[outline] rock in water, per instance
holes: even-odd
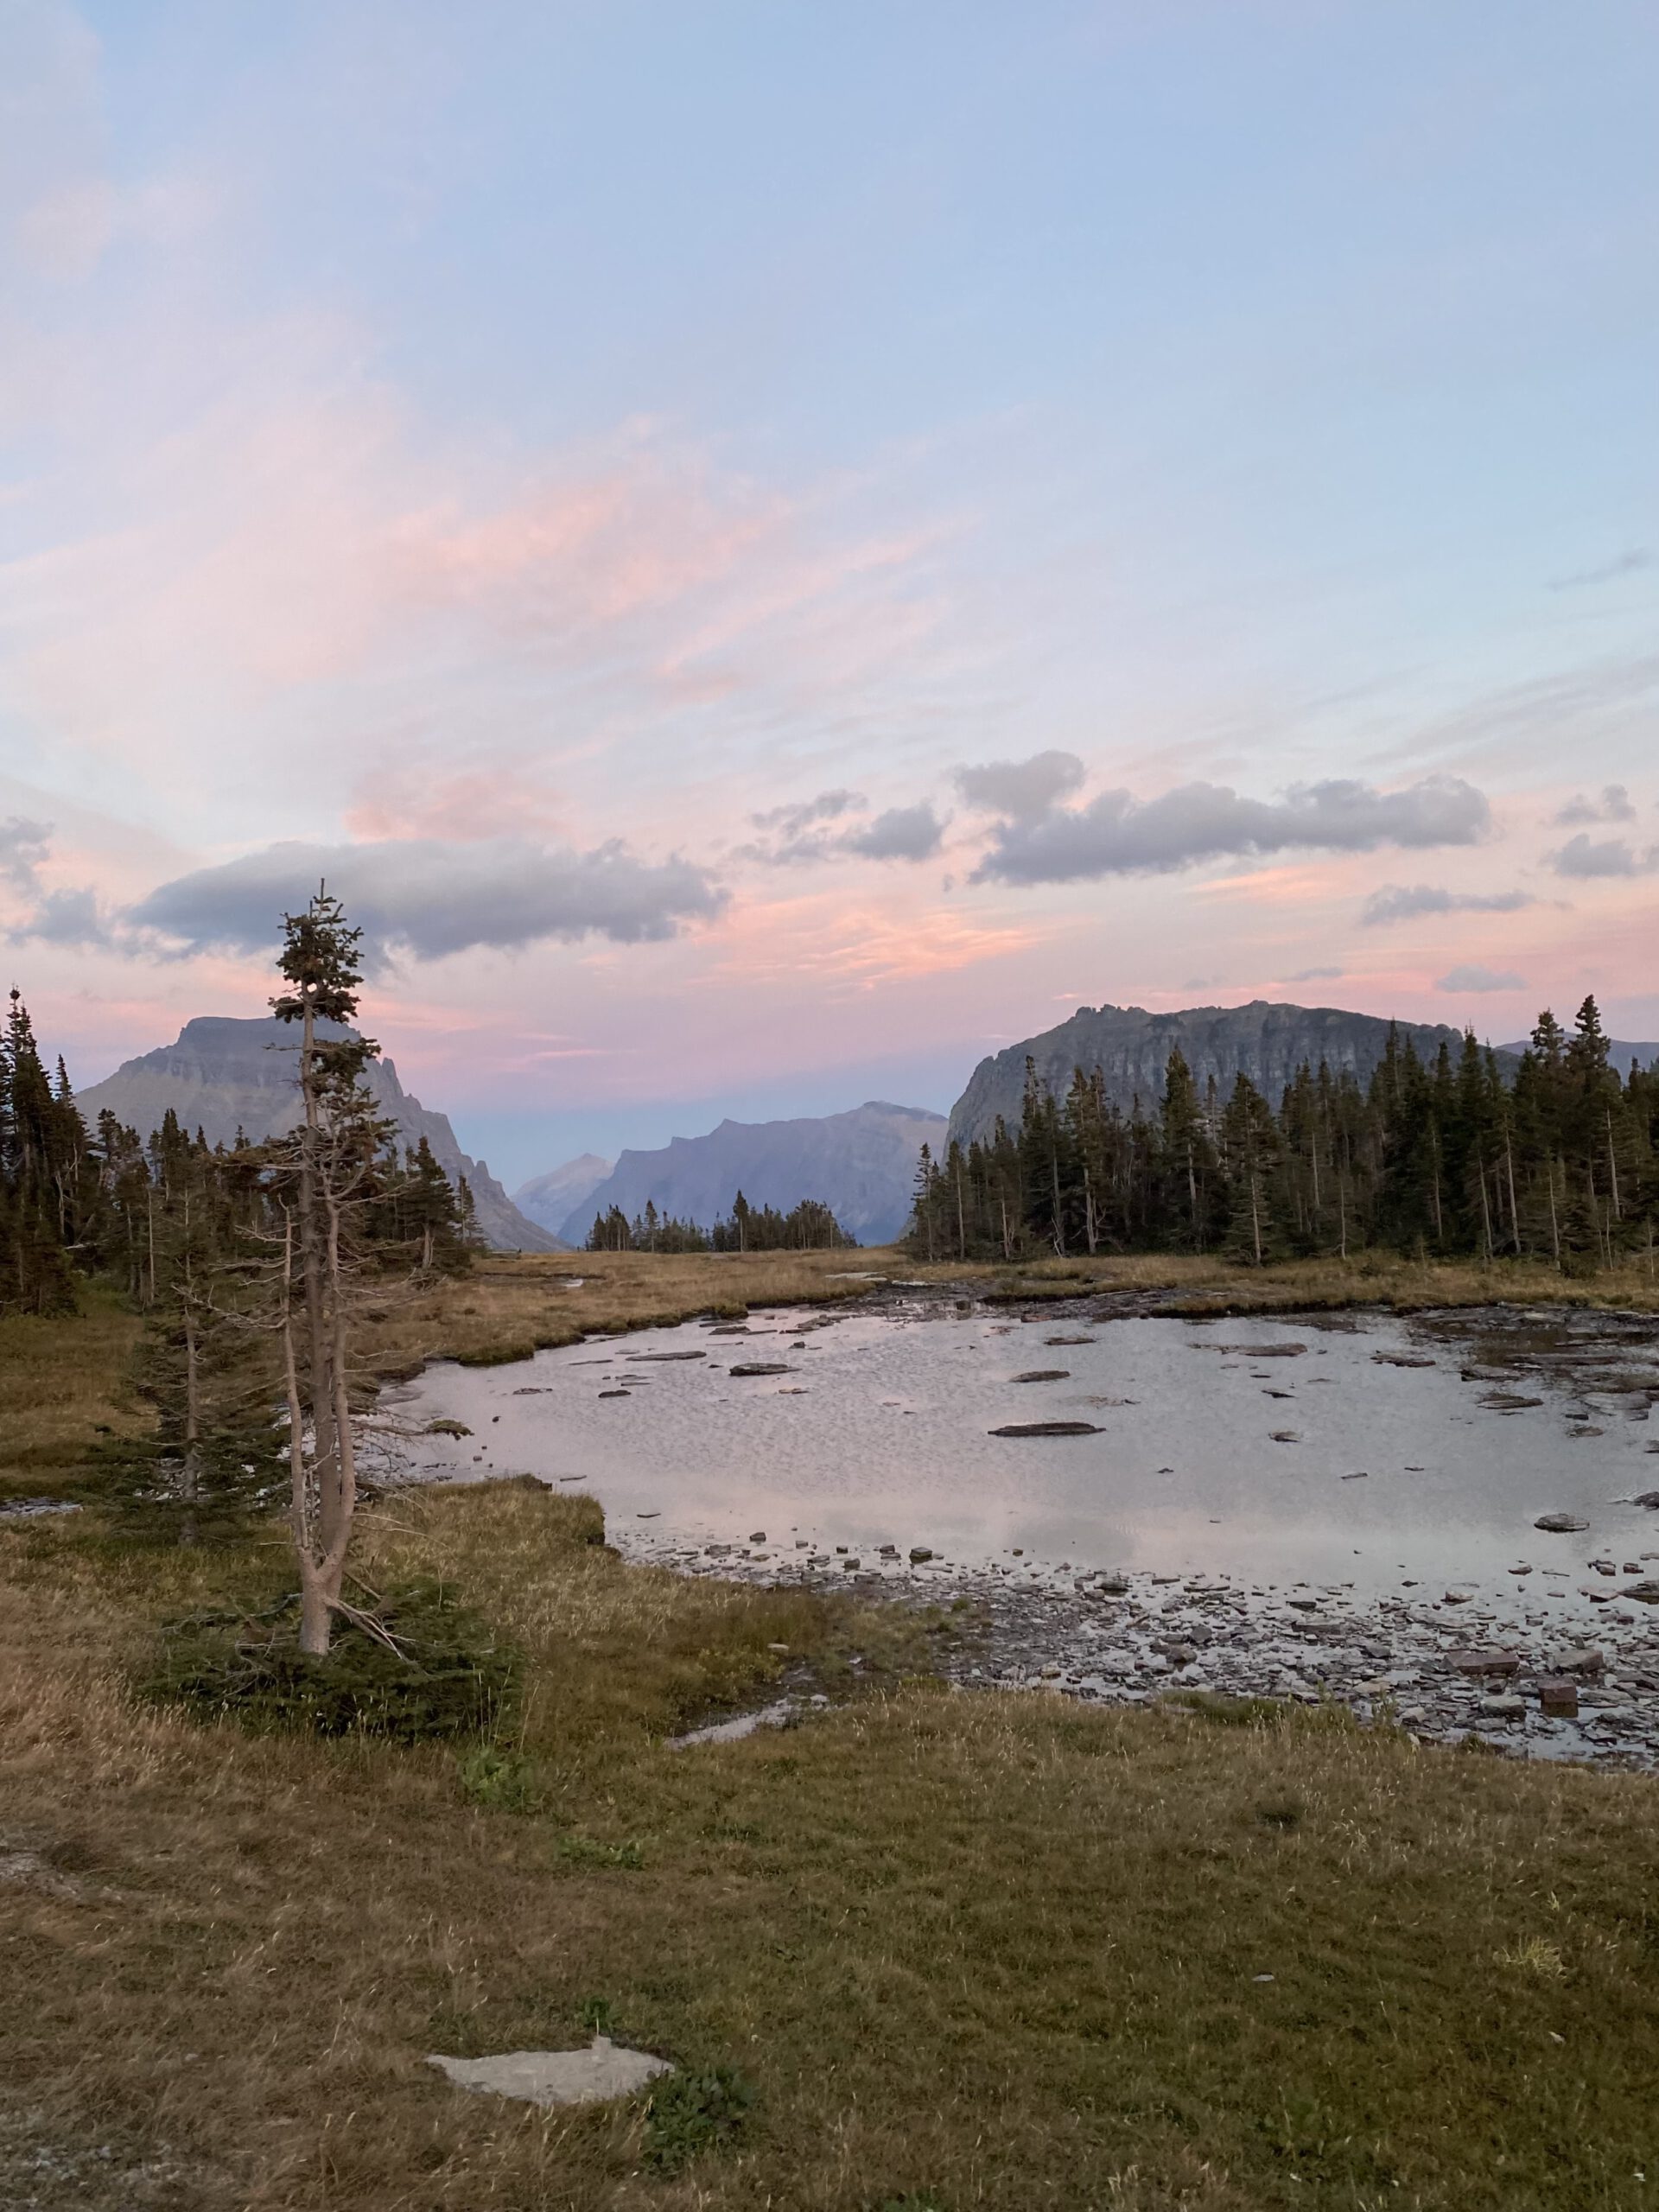
[[[1018,1438],[1063,1437],[1103,1433],[1097,1425],[1081,1421],[1052,1421],[1003,1425],[987,1433],[992,1436]]]
[[[1028,1370],[1016,1374],[1010,1379],[1016,1383],[1035,1383],[1070,1378],[1070,1370],[1048,1369]]]
[[[607,2101],[627,2095],[672,2069],[671,2062],[651,2054],[626,2049],[597,2034],[588,2050],[563,2051],[519,2051],[474,2059],[429,2054],[428,2063],[442,2071],[455,2086],[475,2092],[491,2093],[548,2107]]]
[[[1584,1531],[1590,1524],[1584,1518],[1563,1512],[1548,1514],[1538,1518],[1533,1524],[1537,1529],[1548,1533],[1567,1534]]]
[[[787,1364],[779,1363],[745,1363],[733,1365],[728,1371],[733,1377],[749,1377],[785,1374],[791,1371]]]

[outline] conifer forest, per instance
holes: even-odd
[[[1275,1108],[1243,1073],[1224,1098],[1212,1083],[1200,1090],[1179,1049],[1170,1054],[1161,1099],[1124,1113],[1106,1096],[1100,1073],[1077,1069],[1063,1098],[1039,1081],[1030,1061],[1020,1126],[920,1160],[907,1248],[922,1260],[1010,1260],[1035,1253],[1205,1252],[1255,1267],[1282,1259],[1349,1255],[1371,1247],[1424,1257],[1541,1260],[1575,1276],[1635,1258],[1651,1263],[1659,1211],[1659,1074],[1612,1067],[1595,999],[1585,999],[1570,1033],[1545,1011],[1512,1074],[1470,1033],[1455,1058],[1446,1046],[1427,1064],[1395,1033],[1370,1083],[1363,1088],[1351,1071],[1303,1065]]]

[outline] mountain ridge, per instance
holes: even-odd
[[[189,1132],[200,1128],[210,1143],[233,1144],[239,1128],[251,1142],[260,1142],[293,1126],[301,1110],[289,1056],[297,1049],[295,1028],[270,1017],[200,1016],[187,1021],[175,1041],[123,1063],[111,1075],[79,1095],[77,1103],[90,1122],[105,1108],[146,1137],[159,1127],[169,1106]],[[384,1056],[367,1064],[364,1080],[386,1117],[395,1122],[404,1144],[413,1147],[423,1135],[452,1183],[465,1176],[474,1198],[480,1231],[494,1249],[551,1251],[564,1249],[555,1236],[519,1212],[485,1163],[463,1154],[447,1116],[427,1107],[402,1087],[393,1061]]]
[[[1391,1027],[1424,1057],[1436,1053],[1441,1042],[1459,1052],[1464,1033],[1452,1025],[1411,1021],[1260,999],[1238,1007],[1201,1007],[1157,1014],[1139,1007],[1081,1007],[1066,1020],[982,1059],[950,1113],[948,1139],[964,1144],[990,1135],[999,1114],[1013,1127],[1020,1118],[1027,1055],[1035,1062],[1038,1074],[1058,1095],[1065,1092],[1076,1066],[1103,1073],[1109,1096],[1127,1114],[1137,1097],[1144,1109],[1154,1110],[1162,1098],[1164,1070],[1171,1051],[1179,1044],[1201,1090],[1212,1075],[1224,1096],[1241,1071],[1274,1103],[1305,1060],[1315,1069],[1323,1058],[1336,1073],[1348,1069],[1363,1084],[1382,1060]],[[1495,1047],[1511,1075],[1516,1056]]]
[[[862,1244],[887,1243],[900,1233],[909,1215],[917,1159],[924,1141],[938,1146],[944,1133],[945,1117],[929,1109],[870,1100],[836,1115],[750,1123],[728,1118],[699,1137],[673,1137],[665,1147],[622,1152],[612,1173],[568,1217],[560,1232],[573,1244],[585,1240],[594,1217],[616,1205],[631,1219],[652,1202],[661,1211],[708,1227],[728,1213],[739,1188],[752,1205],[787,1211],[804,1198],[829,1205],[841,1225]]]

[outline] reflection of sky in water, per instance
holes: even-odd
[[[503,1369],[431,1368],[408,1394],[408,1415],[454,1414],[474,1429],[473,1440],[422,1440],[428,1465],[582,1478],[618,1528],[652,1512],[651,1534],[739,1541],[762,1528],[776,1545],[798,1534],[823,1544],[923,1543],[963,1564],[1022,1548],[1034,1559],[1184,1573],[1224,1571],[1255,1582],[1351,1584],[1357,1593],[1468,1579],[1509,1588],[1507,1567],[1530,1559],[1528,1599],[1573,1586],[1603,1551],[1622,1561],[1659,1548],[1659,1516],[1612,1500],[1659,1485],[1659,1460],[1643,1449],[1659,1425],[1627,1417],[1642,1398],[1586,1396],[1516,1376],[1543,1406],[1505,1416],[1479,1403],[1490,1383],[1460,1379],[1471,1348],[1370,1316],[1351,1331],[1298,1322],[1052,1319],[1010,1326],[979,1314],[923,1321],[871,1314],[844,1317],[791,1351],[789,1319],[756,1314],[754,1338],[720,1338],[697,1325],[575,1346]],[[1090,1419],[1101,1433],[1069,1439],[1001,1440],[986,1432],[1011,1421]],[[1550,1538],[1531,1524],[1553,1510],[1581,1515],[1588,1532]],[[790,1375],[735,1380],[716,1367],[786,1358]],[[1252,1359],[1236,1346],[1305,1344],[1304,1356]],[[1379,1364],[1376,1351],[1427,1351],[1433,1368]],[[1033,1367],[1066,1368],[1066,1381],[1020,1384],[1012,1376]],[[641,1352],[706,1350],[701,1362],[640,1363]],[[1570,1436],[1587,1402],[1603,1436]],[[1046,1337],[1087,1333],[1090,1343],[1051,1346]],[[1621,1346],[1613,1363],[1649,1365]],[[630,1397],[601,1399],[620,1379]]]

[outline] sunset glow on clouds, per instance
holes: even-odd
[[[1659,35],[1648,11],[1605,0],[1570,11],[1418,5],[845,9],[302,6],[270,15],[21,0],[0,11],[0,928],[41,1029],[85,1084],[199,1013],[257,1012],[277,913],[324,870],[371,933],[370,1020],[410,1082],[512,1176],[743,1112],[836,1109],[873,1094],[945,1107],[982,1054],[1090,1003],[1298,997],[1514,1033],[1595,988],[1620,1034],[1658,1035],[1659,480],[1653,419]]]

